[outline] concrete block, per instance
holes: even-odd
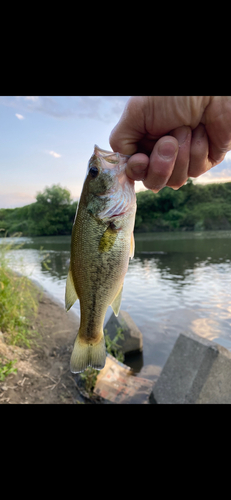
[[[199,336],[191,334],[180,334],[153,389],[154,401],[159,404],[231,404],[231,352],[223,347],[217,344]]]
[[[117,328],[122,328],[123,332],[124,340],[119,339],[118,342],[124,355],[133,352],[142,352],[143,346],[143,338],[142,334],[130,316],[126,311],[121,310],[117,318],[113,312],[105,326],[107,333],[112,340],[114,338],[117,332]]]
[[[149,404],[151,398],[152,403],[152,381],[141,377],[133,376],[132,370],[127,366],[119,362],[111,355],[107,354],[105,367],[98,374],[94,390],[95,394],[102,397],[107,401],[116,404]]]

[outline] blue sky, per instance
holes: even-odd
[[[77,199],[80,195],[83,182],[85,177],[87,165],[95,144],[104,149],[110,150],[109,139],[110,132],[119,119],[129,96],[12,96],[1,96],[0,101],[0,208],[11,208],[28,204],[35,201],[36,193],[53,184],[58,184],[70,190],[72,198]],[[231,180],[231,153],[227,153],[225,161],[199,178],[198,182],[217,182]],[[142,188],[142,183],[136,183],[136,190]]]

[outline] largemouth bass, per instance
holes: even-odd
[[[73,373],[83,372],[89,365],[99,370],[105,366],[106,353],[103,329],[103,323],[108,306],[111,305],[116,316],[118,316],[121,301],[124,278],[127,271],[129,260],[134,254],[134,237],[133,232],[136,209],[136,198],[134,186],[134,181],[128,178],[125,172],[128,156],[103,150],[95,146],[93,154],[90,158],[85,179],[72,230],[70,266],[66,283],[65,304],[67,312],[79,297],[80,303],[80,327],[75,342],[71,358],[70,366]]]

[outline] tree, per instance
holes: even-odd
[[[36,203],[30,205],[30,218],[29,233],[32,235],[57,235],[70,234],[71,232],[73,221],[73,212],[76,207],[76,203],[71,201],[71,196],[69,191],[59,185],[54,185],[50,187],[46,187],[44,191],[37,194],[36,199]]]
[[[71,198],[70,193],[67,189],[63,188],[58,184],[59,185],[54,185],[50,187],[46,187],[44,191],[42,193],[40,192],[39,191],[36,197],[37,202],[43,205],[49,205],[53,207],[68,205],[71,203]]]

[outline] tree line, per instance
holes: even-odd
[[[142,232],[147,231],[201,230],[210,230],[231,229],[231,182],[226,183],[208,184],[206,185],[194,184],[190,178],[186,184],[176,191],[167,187],[155,194],[151,191],[144,191],[137,194],[137,212],[135,226],[135,230]]]
[[[46,187],[44,191],[37,194],[36,198],[36,202],[26,206],[13,209],[0,209],[0,225],[1,235],[7,234],[9,236],[19,231],[24,236],[62,235],[71,234],[72,226],[77,206],[77,202],[74,202],[71,198],[70,192],[59,185],[54,185],[50,187]]]
[[[231,229],[231,182],[217,184],[195,185],[190,178],[187,183],[177,191],[167,187],[156,193],[148,190],[137,193],[137,210],[135,224],[135,231],[139,232],[154,231]],[[64,235],[70,235],[78,202],[71,200],[70,192],[59,185],[44,188],[44,192],[39,192],[36,197],[36,202],[26,206],[13,209],[0,209],[0,235],[11,235],[18,231],[25,236]]]

